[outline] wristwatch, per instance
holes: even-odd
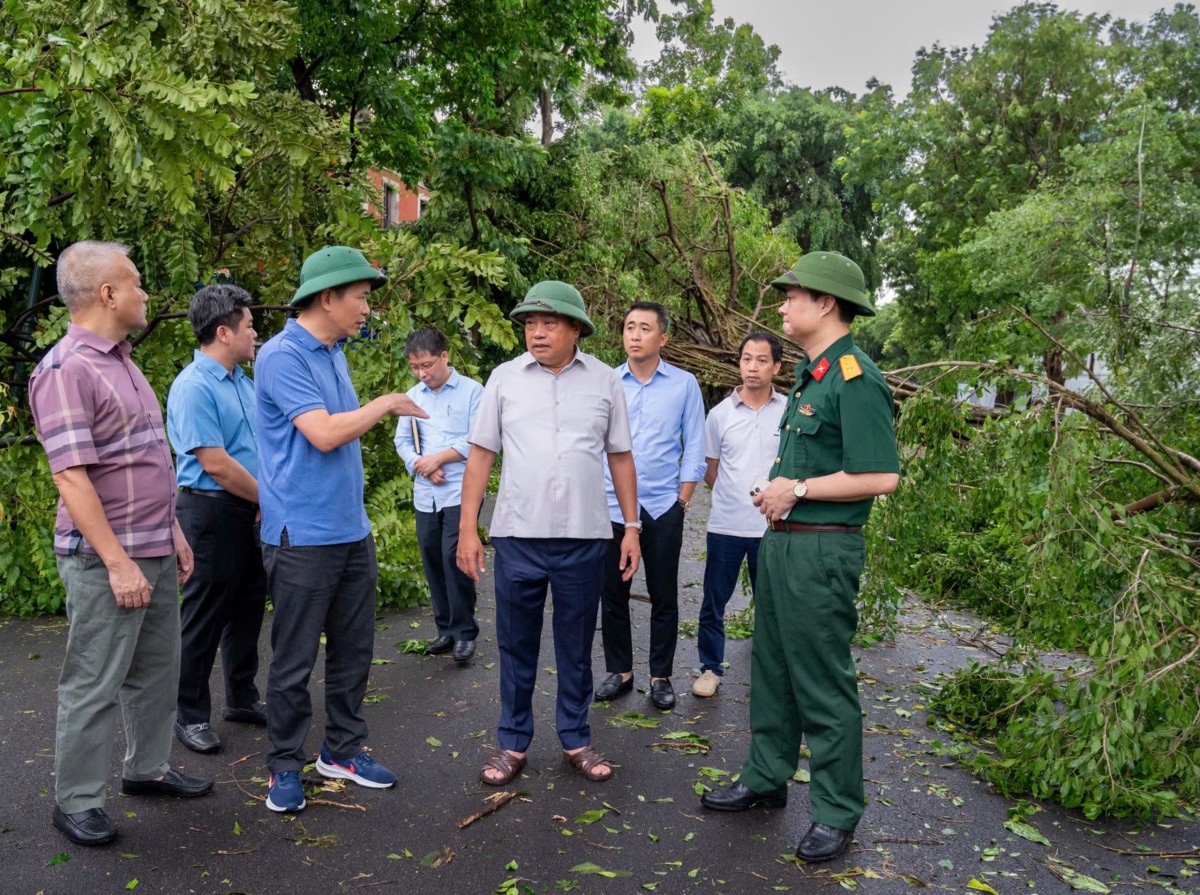
[[[624,529],[635,529],[640,533],[643,527],[641,520],[637,521],[624,521]]]
[[[677,502],[682,508],[685,514],[690,512],[691,506],[691,501],[687,501],[682,498],[678,498]]]
[[[807,493],[808,488],[806,480],[798,479],[793,486],[792,490],[795,497],[799,500],[804,499]]]

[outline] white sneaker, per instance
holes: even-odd
[[[711,670],[705,670],[694,682],[692,686],[692,692],[694,696],[702,698],[709,698],[716,694],[722,679]]]

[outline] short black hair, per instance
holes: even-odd
[[[772,358],[775,363],[781,363],[783,358],[782,346],[779,340],[774,334],[764,331],[751,331],[742,341],[739,348],[738,353],[739,358],[744,351],[748,343],[752,341],[758,341],[765,342],[769,345]]]
[[[448,351],[448,344],[444,334],[434,328],[427,328],[414,331],[407,338],[404,348],[404,355],[410,358],[414,355],[427,354],[438,356]]]
[[[850,324],[859,313],[859,307],[852,302],[833,295],[827,292],[820,292],[809,287],[802,287],[809,293],[810,297],[814,302],[827,295],[835,301],[837,307],[839,320],[843,323]]]
[[[662,305],[658,303],[646,301],[638,301],[631,305],[627,310],[623,319],[623,327],[631,312],[638,311],[648,311],[654,313],[658,317],[659,328],[661,333],[667,333],[669,328],[670,322],[669,314],[666,308]]]
[[[252,305],[252,297],[245,289],[231,284],[214,284],[202,288],[195,293],[189,306],[188,317],[200,346],[207,346],[215,340],[218,328],[223,325],[236,332],[243,318],[242,310]]]

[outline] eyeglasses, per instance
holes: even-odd
[[[421,363],[414,363],[410,362],[409,366],[411,371],[417,375],[430,372],[439,362],[440,359],[436,359]]]

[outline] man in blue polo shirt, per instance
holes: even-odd
[[[626,313],[623,325],[623,342],[628,360],[616,370],[624,389],[629,415],[636,469],[643,565],[651,606],[649,649],[650,699],[659,710],[670,710],[677,702],[670,679],[678,636],[678,568],[684,521],[695,487],[705,474],[704,408],[699,386],[693,375],[662,360],[661,351],[668,341],[669,316],[662,304],[637,301]],[[621,575],[618,556],[611,548],[606,562],[602,609],[603,644],[608,677],[595,689],[596,700],[610,700],[633,690],[633,654],[630,611],[630,582]],[[609,474],[607,488],[610,516],[616,536],[623,529],[623,517]]]
[[[393,442],[409,473],[413,475],[417,537],[431,598],[438,635],[426,648],[431,655],[451,651],[455,662],[466,663],[474,653],[478,627],[475,618],[476,590],[474,582],[458,568],[456,558],[459,533],[463,476],[470,447],[467,438],[483,392],[483,385],[462,375],[449,365],[448,346],[445,336],[435,329],[420,329],[409,335],[404,350],[411,370],[420,382],[406,393],[430,415],[426,423],[402,421]]]
[[[304,745],[313,712],[308,685],[323,633],[326,645],[325,680],[326,731],[316,768],[321,775],[374,788],[390,788],[397,778],[363,749],[368,730],[362,709],[373,652],[377,570],[375,548],[364,506],[364,475],[359,437],[389,416],[427,416],[406,394],[386,394],[360,406],[340,343],[358,334],[370,314],[368,294],[387,280],[357,249],[330,245],[308,256],[301,269],[301,284],[290,303],[298,315],[262,347],[256,367],[263,555],[275,611],[272,629],[273,656],[268,679],[269,789],[267,808],[280,812],[296,812],[306,805],[299,774],[307,760]]]
[[[210,285],[195,293],[187,313],[200,347],[172,385],[167,400],[167,432],[177,456],[177,478],[180,489],[175,515],[195,553],[195,572],[184,585],[181,606],[181,660],[175,734],[186,747],[200,753],[218,752],[222,742],[210,725],[211,701],[209,682],[218,645],[221,649],[226,701],[225,720],[266,725],[265,708],[254,680],[258,669],[258,641],[265,608],[266,582],[258,539],[258,457],[255,433],[255,397],[253,383],[239,365],[253,360],[256,334],[251,317],[251,295],[234,285]]]

